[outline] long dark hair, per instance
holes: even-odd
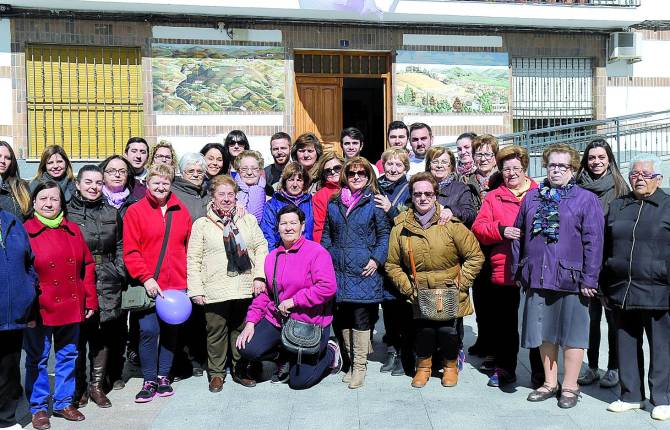
[[[590,173],[588,166],[588,158],[590,150],[597,148],[603,148],[607,154],[609,166],[608,168],[613,176],[614,188],[616,197],[621,197],[629,192],[628,186],[620,171],[612,150],[609,144],[603,139],[595,139],[588,144],[584,150],[583,154],[577,174],[577,178],[583,171]]]
[[[228,174],[228,169],[233,157],[232,156],[229,151],[229,147],[233,143],[240,142],[244,145],[244,150],[250,150],[250,144],[247,137],[243,131],[239,130],[233,130],[228,133],[225,139],[224,144],[224,165],[226,158],[229,162],[229,164],[224,172]]]
[[[2,180],[8,184],[11,193],[20,208],[22,214],[27,214],[30,208],[30,202],[31,202],[29,189],[25,181],[21,180],[18,164],[14,151],[7,141],[0,141],[0,147],[5,147],[8,151],[10,155],[10,165],[6,172],[2,176]]]
[[[223,160],[223,165],[221,169],[218,174],[225,174],[229,171],[230,163],[230,155],[226,149],[222,144],[214,142],[216,143],[208,143],[200,150],[200,154],[204,156],[212,149],[216,149],[221,153]]]

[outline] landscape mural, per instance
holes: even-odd
[[[460,113],[464,112],[487,113],[501,113],[508,112],[510,83],[508,53],[459,52],[398,51],[396,60],[395,87],[396,108],[399,113]]]
[[[229,112],[283,112],[285,105],[285,80],[284,51],[283,47],[265,46],[197,45],[175,44],[152,44],[153,109],[157,112],[175,113],[196,112],[208,113]]]

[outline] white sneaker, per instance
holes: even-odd
[[[607,408],[608,411],[615,412],[624,412],[628,411],[642,408],[642,403],[634,403],[624,402],[620,400],[616,400],[610,404]]]
[[[666,420],[670,419],[670,405],[658,405],[660,406],[655,406],[652,411],[651,416],[653,419],[662,420]]]

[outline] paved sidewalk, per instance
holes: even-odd
[[[380,340],[383,328],[379,324],[375,339],[376,353],[372,354],[365,386],[351,391],[340,381],[341,375],[329,376],[317,386],[305,391],[292,391],[285,385],[275,385],[265,382],[254,388],[245,388],[227,379],[222,392],[214,394],[208,392],[206,378],[190,378],[175,384],[175,395],[170,398],[157,398],[149,404],[139,405],[132,401],[141,384],[141,378],[132,378],[124,390],[110,392],[113,408],[101,409],[91,404],[81,410],[88,417],[82,423],[70,423],[58,418],[52,418],[52,429],[114,429],[155,429],[159,430],[232,429],[276,430],[339,429],[587,429],[629,430],[646,429],[670,429],[670,421],[661,422],[651,419],[649,410],[617,414],[605,411],[607,404],[617,398],[616,390],[585,386],[579,406],[569,410],[561,410],[552,399],[538,404],[526,402],[526,397],[531,390],[527,350],[520,350],[517,386],[506,391],[486,386],[487,376],[475,370],[481,359],[468,359],[456,388],[442,388],[438,378],[432,378],[424,389],[411,389],[409,377],[393,377],[379,372],[382,356]],[[474,341],[475,317],[465,319],[466,347]],[[601,364],[606,363],[606,325],[603,317],[603,342],[601,350]],[[32,429],[29,415],[21,423]],[[26,414],[24,404],[20,413]]]

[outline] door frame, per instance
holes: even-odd
[[[319,55],[329,55],[327,56],[339,55],[340,72],[336,73],[296,73],[294,64],[293,73],[294,77],[293,90],[294,94],[293,119],[294,128],[297,122],[298,98],[298,83],[307,81],[311,78],[340,78],[340,85],[343,86],[344,78],[381,78],[384,82],[384,133],[382,141],[384,144],[384,151],[387,147],[386,128],[393,119],[392,78],[393,72],[392,68],[393,64],[392,58],[393,52],[389,51],[333,49],[299,49],[297,48],[293,50],[293,59],[295,63],[296,54]],[[365,74],[355,73],[343,73],[344,56],[380,56],[380,54],[384,56],[386,61],[386,73],[369,73]]]

